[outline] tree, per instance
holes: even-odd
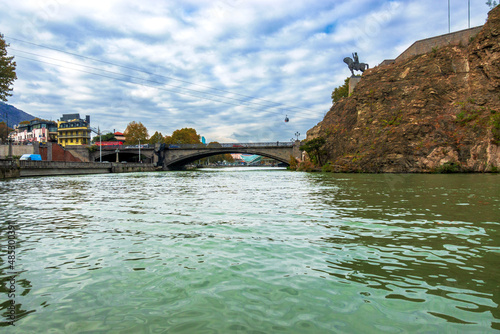
[[[349,77],[345,79],[344,84],[334,89],[334,90],[331,95],[332,101],[332,103],[334,103],[338,102],[341,98],[346,97],[348,97],[349,93]]]
[[[0,121],[0,142],[4,143],[5,142],[7,141],[8,136],[9,132],[13,129],[8,128],[6,123],[2,121],[1,123]]]
[[[125,144],[128,145],[135,145],[139,143],[140,140],[142,143],[146,143],[149,137],[147,129],[141,122],[138,123],[134,121],[133,121],[128,124],[128,125],[124,133],[126,140]]]
[[[300,150],[306,151],[313,162],[313,163],[317,164],[321,166],[322,165],[321,161],[321,157],[324,153],[324,151],[322,147],[326,142],[325,138],[320,137],[312,139],[306,142],[302,145],[300,146]]]
[[[102,136],[102,141],[115,141],[116,139],[114,134],[110,132]],[[93,144],[94,143],[101,141],[100,138],[101,136],[95,136],[92,140]]]
[[[492,1],[493,0],[489,0],[485,3],[491,8],[489,9],[492,9],[498,5],[498,2],[494,0]]]
[[[197,133],[195,129],[191,128],[184,128],[179,130],[175,130],[172,134],[172,136],[167,136],[166,138],[167,144],[201,144],[201,136]]]
[[[150,144],[163,143],[165,142],[165,139],[161,133],[161,132],[156,131],[153,135],[153,136],[150,137],[149,142]]]
[[[15,71],[16,67],[16,63],[13,61],[14,57],[12,56],[8,57],[6,48],[10,45],[5,42],[3,34],[0,33],[0,100],[7,101],[7,97],[12,96],[11,91],[13,90],[11,86],[17,78],[16,72]]]

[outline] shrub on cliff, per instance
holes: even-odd
[[[335,103],[344,97],[348,97],[349,89],[349,78],[346,78],[343,85],[339,86],[340,87],[335,88],[331,95],[332,101],[332,103]]]
[[[312,162],[320,166],[322,165],[321,160],[323,154],[324,156],[325,152],[326,151],[322,148],[326,142],[325,138],[320,137],[312,139],[306,142],[302,145],[300,146],[300,150],[305,151],[307,152]]]

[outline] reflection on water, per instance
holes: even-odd
[[[498,175],[402,175],[308,174],[276,170],[225,169],[199,171],[18,179],[0,183],[1,246],[6,245],[8,221],[17,226],[16,327],[4,326],[4,330],[14,333],[143,332],[263,332],[309,333],[328,332],[486,332],[500,329],[499,243],[500,179]],[[10,277],[5,254],[0,265],[1,295],[7,296]],[[8,300],[0,305],[5,320],[8,314]]]

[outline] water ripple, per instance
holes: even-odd
[[[185,332],[224,333],[233,331],[270,333],[367,332],[486,332],[500,328],[498,256],[500,252],[498,176],[488,175],[337,175],[294,173],[281,170],[240,170],[123,174],[42,178],[37,187],[29,187],[34,179],[22,179],[0,182],[0,219],[16,225],[17,313],[16,327],[3,327],[11,333],[65,332]],[[0,285],[6,287],[10,279],[9,266],[3,255],[0,267]],[[1,226],[1,246],[7,243],[6,224]],[[8,305],[3,302],[0,307],[5,319]]]

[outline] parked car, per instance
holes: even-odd
[[[33,161],[42,161],[41,155],[39,154],[23,154],[20,158],[20,160]]]

